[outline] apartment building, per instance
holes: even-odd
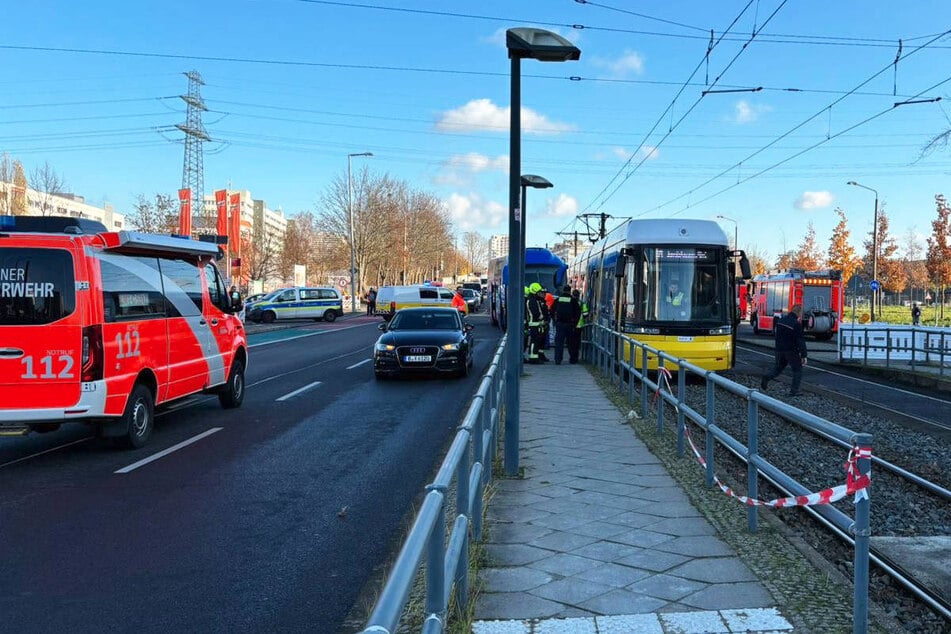
[[[83,196],[71,193],[46,193],[27,188],[19,188],[10,183],[0,182],[0,214],[12,214],[16,207],[24,209],[25,215],[38,216],[63,216],[95,220],[102,223],[110,230],[125,230],[125,215],[118,212],[108,202],[101,207],[89,204],[85,200]],[[22,198],[25,192],[25,202]]]

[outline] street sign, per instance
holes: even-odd
[[[869,288],[873,291],[877,291],[880,289],[881,285],[879,281],[880,280],[872,280],[869,284]]]

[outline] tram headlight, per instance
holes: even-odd
[[[733,330],[732,326],[726,325],[716,328],[710,329],[709,332],[710,335],[731,335]]]
[[[627,331],[631,334],[660,334],[660,328],[635,327]]]

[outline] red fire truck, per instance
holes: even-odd
[[[813,336],[818,340],[828,340],[837,332],[844,302],[844,287],[840,270],[805,271],[801,269],[791,269],[784,272],[756,276],[752,281],[752,301],[750,321],[755,334],[774,331],[774,320],[789,312],[794,304],[803,304],[802,322],[805,333]]]

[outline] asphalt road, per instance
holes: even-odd
[[[0,442],[0,630],[15,632],[337,632],[373,571],[385,563],[402,537],[401,523],[439,463],[498,343],[498,333],[484,316],[475,315],[476,359],[469,379],[429,378],[376,382],[368,359],[380,319],[354,317],[331,324],[302,323],[295,328],[256,335],[251,352],[247,393],[242,409],[224,411],[213,396],[193,398],[160,412],[152,442],[143,450],[119,451],[108,447],[82,426]],[[135,463],[189,440],[194,442],[140,466]]]

